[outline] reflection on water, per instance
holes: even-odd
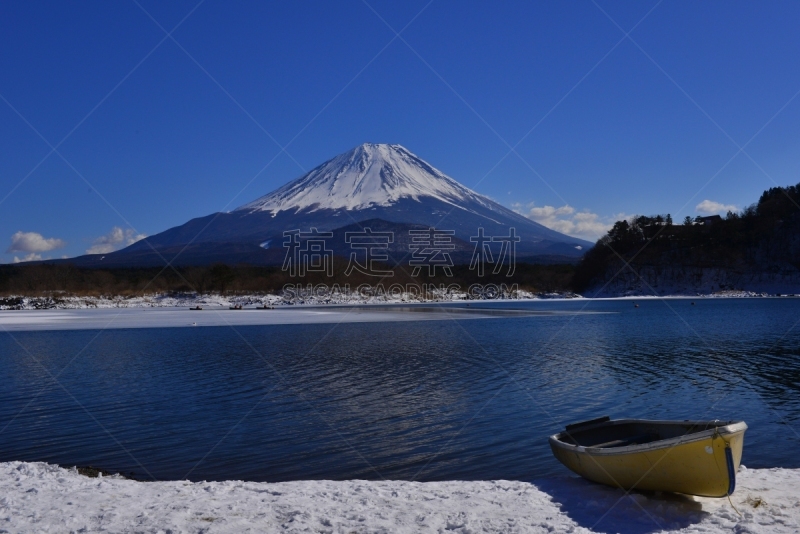
[[[599,416],[692,419],[745,419],[749,425],[743,462],[750,467],[780,466],[800,467],[796,452],[800,443],[800,332],[790,330],[800,316],[800,299],[754,299],[750,300],[648,301],[594,301],[488,304],[466,308],[408,307],[414,312],[451,314],[454,321],[82,331],[20,332],[0,336],[0,461],[22,460],[97,466],[159,478],[282,480],[315,478],[490,479],[532,479],[566,472],[551,456],[546,438],[567,423]],[[457,319],[475,313],[489,314],[487,319]]]

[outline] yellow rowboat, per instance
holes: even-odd
[[[611,420],[608,416],[593,420],[566,426],[566,430],[549,437],[551,449],[558,460],[574,472],[592,481],[625,489],[665,491],[710,497],[722,497],[732,494],[735,488],[735,476],[741,461],[744,433],[748,426],[742,421],[664,421],[631,419]]]

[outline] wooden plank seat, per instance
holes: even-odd
[[[625,446],[636,444],[647,443],[658,439],[658,437],[648,433],[645,433],[626,438],[614,440],[603,443],[591,445],[587,447],[600,448],[609,448]]]

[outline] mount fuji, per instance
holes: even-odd
[[[334,232],[334,243],[345,244],[338,234],[367,227],[407,234],[413,228],[431,228],[454,231],[455,252],[467,257],[467,262],[474,246],[469,240],[483,227],[486,236],[508,236],[511,227],[521,239],[517,246],[517,257],[559,257],[572,262],[591,247],[592,243],[559,233],[518,214],[467,188],[399,145],[366,143],[331,159],[297,179],[266,195],[226,213],[217,213],[195,219],[147,238],[119,251],[105,255],[101,261],[99,254],[72,259],[78,264],[126,266],[162,265],[165,259],[181,264],[203,264],[221,261],[229,263],[281,264],[284,259],[283,232],[296,229],[305,232],[312,228]],[[390,250],[396,258],[408,252],[408,240],[398,238]],[[339,250],[334,246],[335,253],[349,257],[349,250]]]
[[[235,211],[268,211],[273,214],[288,210],[302,211],[335,210],[361,211],[375,207],[387,207],[395,205],[403,199],[410,199],[419,202],[426,197],[456,207],[466,203],[476,203],[490,209],[498,205],[486,198],[466,188],[399,145],[373,144],[364,144],[326,162],[302,177],[253,202],[240,207]]]

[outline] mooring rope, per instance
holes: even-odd
[[[742,515],[732,502],[731,495],[734,492],[736,484],[736,476],[731,448],[729,442],[724,439],[719,433],[717,427],[712,438],[712,443],[715,438],[719,437],[725,444],[725,451],[726,463],[729,479],[729,483],[727,493],[727,497],[731,506],[736,513],[742,518]]]

